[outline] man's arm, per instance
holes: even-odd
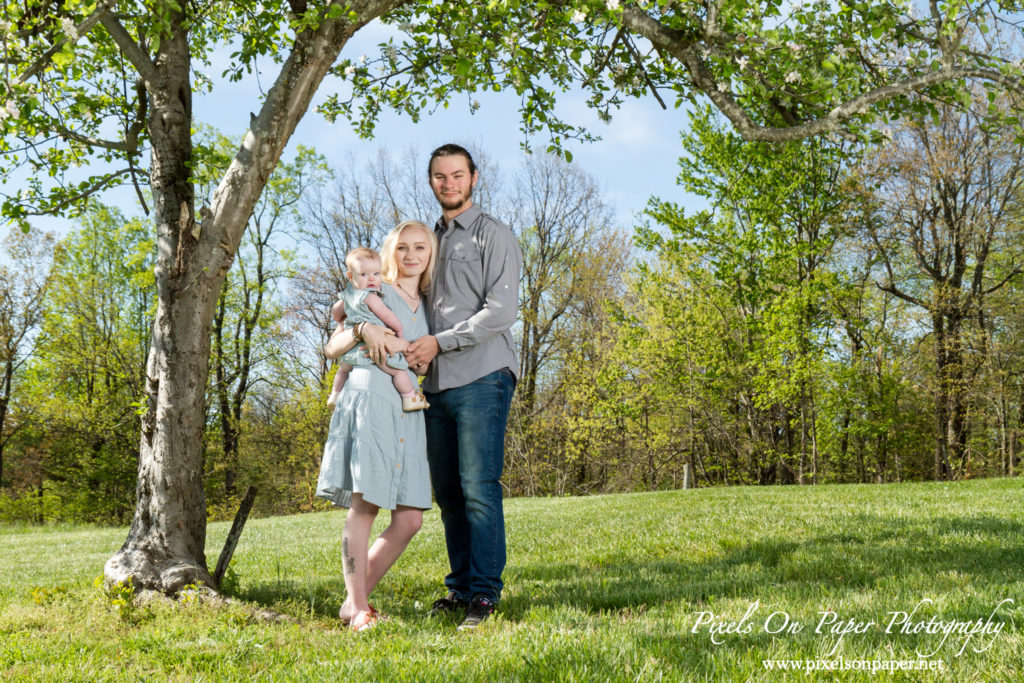
[[[451,329],[438,332],[434,337],[441,353],[482,343],[508,330],[515,322],[518,312],[518,293],[522,259],[521,250],[513,232],[505,226],[496,226],[490,233],[483,249],[483,290],[485,294],[483,307],[469,318],[454,325]]]

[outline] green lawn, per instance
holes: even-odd
[[[765,659],[825,660],[841,666],[877,666],[890,661],[942,662],[942,672],[821,672],[819,680],[1017,680],[1024,667],[1024,578],[1023,481],[988,480],[948,484],[717,489],[559,499],[514,499],[506,502],[509,553],[504,600],[499,615],[476,633],[457,633],[453,623],[422,618],[431,601],[441,595],[446,563],[438,511],[428,512],[422,532],[372,597],[390,621],[372,632],[352,635],[333,618],[345,592],[339,569],[341,512],[250,520],[233,561],[236,598],[294,615],[296,623],[275,624],[255,621],[244,608],[157,604],[120,610],[94,583],[105,560],[124,542],[125,529],[0,527],[0,680],[417,680],[798,680],[805,675],[766,672]],[[215,563],[229,524],[211,525],[208,558]],[[904,633],[896,626],[886,632],[892,614],[919,606]],[[739,633],[710,633],[705,621],[738,623]],[[835,621],[816,634],[822,612],[833,612]],[[831,625],[850,629],[842,638],[830,632]],[[981,630],[969,639],[960,632],[971,626]],[[950,634],[924,632],[929,628],[953,628]],[[799,632],[768,633],[787,625]]]

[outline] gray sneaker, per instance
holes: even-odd
[[[496,610],[496,604],[491,598],[477,594],[473,599],[469,605],[464,619],[458,628],[459,631],[475,629],[488,619],[492,613]]]

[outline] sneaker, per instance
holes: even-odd
[[[492,598],[481,595],[475,595],[469,606],[464,619],[457,630],[471,630],[476,628],[489,618],[489,617],[496,609],[496,605]]]
[[[439,599],[434,602],[427,616],[436,617],[457,613],[464,613],[468,606],[467,602],[458,598],[454,592],[450,592],[443,598]]]
[[[408,412],[429,409],[429,404],[422,393],[418,392],[410,397],[402,397],[403,411]]]

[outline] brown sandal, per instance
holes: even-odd
[[[384,617],[377,612],[371,605],[370,610],[364,613],[366,616],[361,620],[350,622],[350,628],[355,632],[361,632],[369,630],[375,627],[380,622],[384,620]]]

